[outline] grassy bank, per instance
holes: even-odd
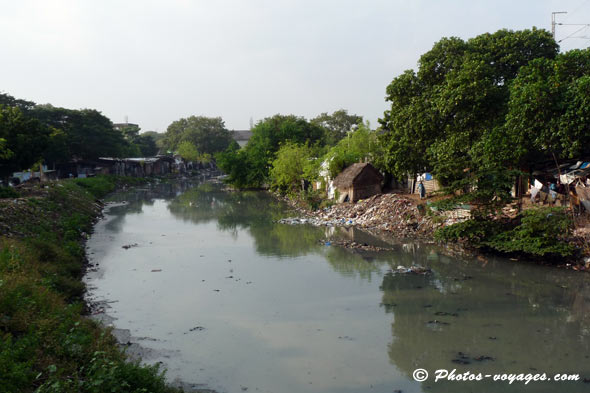
[[[84,309],[83,297],[84,289],[81,279],[85,259],[83,241],[92,228],[94,218],[100,212],[101,206],[96,200],[121,185],[130,185],[142,181],[134,178],[98,177],[30,186],[18,190],[19,198],[0,199],[0,392],[176,392],[166,385],[159,369],[127,362],[110,333],[83,315]]]

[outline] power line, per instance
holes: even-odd
[[[558,43],[560,43],[566,39],[571,38],[580,38],[578,37],[573,37],[574,35],[590,26],[590,24],[583,24],[585,25],[577,24],[583,26],[571,34],[564,38],[559,40]]]
[[[565,17],[564,21],[567,21],[572,15],[577,13],[578,11],[590,2],[590,0],[586,0],[583,2]]]

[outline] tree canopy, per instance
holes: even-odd
[[[554,59],[540,58],[522,68],[510,88],[510,98],[506,120],[507,133],[512,137],[512,146],[517,147],[516,156],[520,163],[551,159],[554,155],[559,158],[573,158],[577,156],[590,153],[590,82],[590,49],[575,50],[559,55]]]
[[[304,119],[293,115],[276,115],[258,122],[252,130],[252,136],[246,146],[242,149],[237,149],[235,146],[218,155],[217,160],[219,167],[227,173],[229,182],[241,188],[248,187],[261,187],[268,179],[271,164],[282,143],[291,142],[302,145],[307,145],[313,148],[320,148],[325,145],[325,134],[323,128]]]
[[[519,31],[501,30],[492,34],[486,33],[466,41],[455,37],[442,39],[420,58],[418,72],[409,70],[393,80],[387,88],[387,99],[392,104],[379,121],[383,132],[381,139],[386,149],[385,167],[399,178],[425,171],[432,172],[449,191],[476,189],[481,191],[489,186],[492,193],[496,190],[505,194],[507,177],[503,170],[516,164],[517,154],[512,143],[514,139],[513,129],[505,126],[513,84],[520,71],[532,63],[551,61],[557,57],[558,46],[547,31],[534,29]],[[486,198],[497,199],[498,195],[485,194]]]
[[[342,139],[346,137],[348,133],[354,131],[363,120],[362,116],[354,115],[349,115],[347,110],[341,109],[334,112],[330,115],[326,112],[323,113],[316,117],[311,119],[311,123],[323,127],[326,131],[326,143],[329,145],[333,145]]]
[[[0,177],[6,178],[15,171],[28,168],[40,160],[43,152],[47,145],[50,135],[50,129],[46,126],[36,119],[26,116],[19,107],[9,107],[0,105]]]
[[[199,152],[213,155],[214,154],[223,151],[228,148],[233,140],[230,132],[226,129],[224,121],[219,117],[212,118],[201,116],[192,116],[177,120],[169,125],[165,134],[164,145],[171,150],[177,150],[181,142],[186,141],[190,142],[196,147]]]

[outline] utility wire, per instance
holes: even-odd
[[[572,38],[572,36],[589,27],[590,25],[588,24],[586,24],[571,34],[564,38],[559,40],[558,43],[560,43],[566,39],[571,38]]]
[[[579,5],[579,6],[575,8],[575,10],[569,13],[568,14],[565,18],[564,21],[567,21],[571,16],[572,15],[576,13],[582,8],[590,2],[590,0],[585,0],[584,2]]]

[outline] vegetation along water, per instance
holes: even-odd
[[[0,392],[168,392],[194,390],[296,392],[457,391],[452,382],[415,381],[413,369],[453,368],[489,374],[542,372],[579,374],[579,381],[534,383],[534,391],[585,391],[589,378],[589,277],[580,271],[590,270],[590,100],[590,49],[562,51],[550,32],[534,28],[520,31],[501,30],[467,39],[442,38],[419,58],[417,68],[397,75],[385,89],[387,108],[375,129],[360,116],[343,109],[309,118],[280,113],[252,123],[249,131],[229,131],[221,117],[190,116],[173,121],[164,133],[142,130],[136,123],[115,124],[97,110],[54,107],[0,94]],[[521,391],[522,385],[487,381],[461,386],[474,391]],[[477,257],[448,256],[451,242],[477,251]],[[219,168],[226,173],[222,181],[195,181]],[[379,226],[389,234],[361,232],[355,222]],[[422,235],[429,244],[400,236],[408,233]],[[295,213],[284,200],[306,208]],[[98,199],[109,195],[107,209]],[[152,366],[141,365],[136,355]]]

